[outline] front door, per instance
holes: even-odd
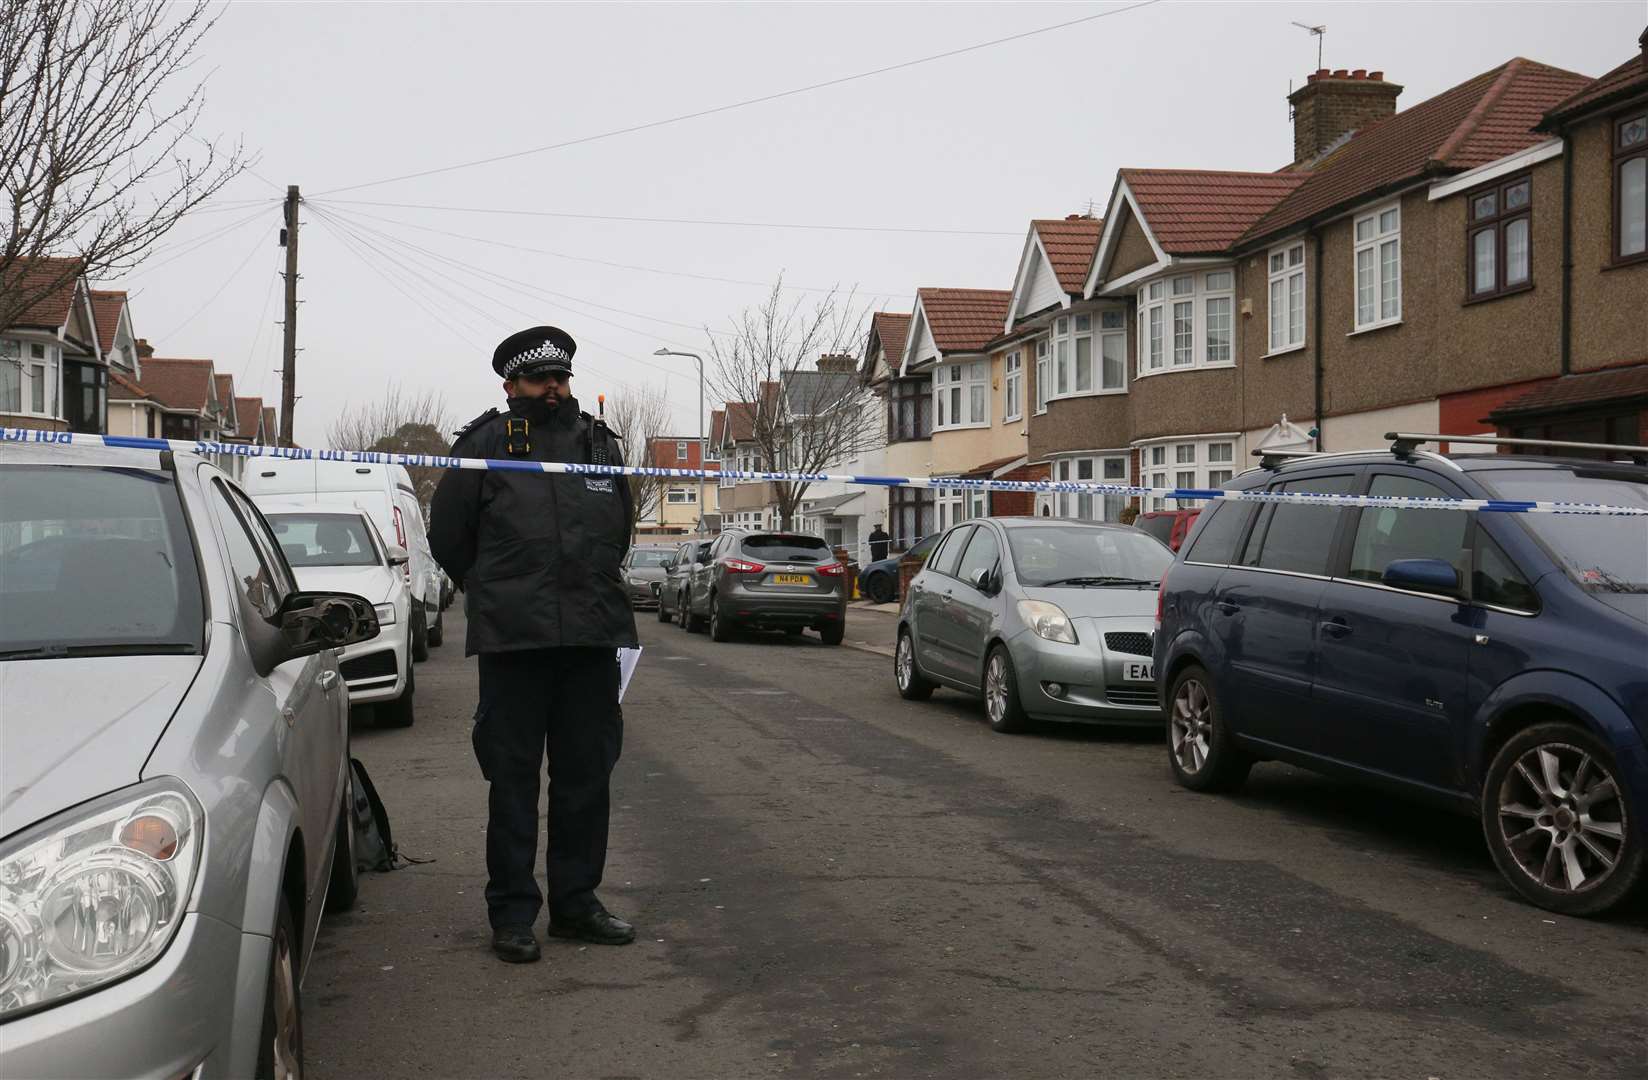
[[[959,583],[954,578],[955,567],[974,527],[965,525],[943,535],[919,576],[920,588],[912,590],[913,620],[916,628],[917,654],[923,669],[928,673],[968,682],[953,655],[955,636],[951,626]]]
[[[1000,564],[1001,548],[994,528],[981,524],[975,528],[957,566],[949,618],[945,624],[946,648],[958,678],[981,687],[986,643],[1003,601],[1000,593],[978,588],[972,583],[981,571],[993,578]]]
[[[1384,508],[1350,510],[1352,538],[1345,572],[1324,589],[1318,612],[1320,642],[1314,689],[1316,727],[1322,755],[1425,786],[1451,790],[1459,781],[1456,768],[1458,732],[1467,714],[1467,662],[1473,633],[1471,613],[1462,596],[1437,596],[1399,590],[1379,584],[1387,565],[1399,559],[1438,559],[1456,566],[1463,587],[1472,515],[1457,511]],[[1375,469],[1370,479],[1369,495],[1430,498],[1458,497],[1460,493],[1419,478]]]
[[[1250,533],[1239,564],[1232,564],[1219,581],[1210,609],[1224,625],[1229,687],[1219,687],[1242,735],[1267,743],[1303,751],[1315,750],[1310,713],[1310,692],[1316,659],[1316,612],[1327,582],[1335,541],[1345,511],[1336,507],[1277,503],[1264,506]],[[1295,493],[1350,494],[1359,474],[1349,469],[1342,473],[1300,478],[1273,485],[1271,490]]]

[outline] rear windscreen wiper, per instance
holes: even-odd
[[[199,650],[192,643],[93,643],[89,644],[52,644],[20,649],[0,650],[0,660],[11,660],[97,656],[194,654]]]

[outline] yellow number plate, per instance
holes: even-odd
[[[790,574],[776,574],[773,579],[775,584],[786,585],[805,585],[809,583],[809,579],[806,575]]]

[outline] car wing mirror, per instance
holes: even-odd
[[[1461,587],[1461,577],[1458,570],[1445,560],[1417,558],[1395,560],[1387,565],[1381,576],[1382,583],[1397,588],[1418,592],[1448,595],[1458,595]]]
[[[407,549],[399,545],[388,545],[389,564],[393,566],[401,566],[406,565],[409,561],[409,554]]]
[[[380,627],[372,604],[363,597],[345,593],[295,592],[286,599],[276,617],[277,625],[293,658],[308,655],[330,648],[339,648],[369,640],[379,633]]]

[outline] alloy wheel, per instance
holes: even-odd
[[[910,635],[903,634],[898,638],[896,664],[896,672],[899,686],[901,690],[906,690],[910,687],[913,674],[913,650]]]
[[[997,725],[1001,724],[1007,712],[1008,704],[1007,676],[1002,655],[998,652],[992,655],[987,665],[985,679],[985,697],[988,715],[992,723]]]
[[[1572,893],[1592,889],[1608,878],[1618,864],[1626,846],[1627,829],[1626,808],[1618,782],[1602,762],[1578,746],[1552,742],[1534,746],[1520,756],[1501,782],[1499,794],[1498,827],[1506,849],[1523,872],[1545,889]]]
[[[1178,687],[1171,709],[1171,748],[1176,762],[1185,774],[1195,774],[1203,768],[1209,756],[1212,733],[1212,720],[1210,702],[1206,689],[1198,679],[1185,679]]]
[[[290,937],[282,928],[275,938],[274,1016],[272,1056],[275,1080],[297,1080],[301,1075],[301,1061],[298,1046],[299,1017],[294,963]]]

